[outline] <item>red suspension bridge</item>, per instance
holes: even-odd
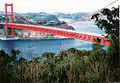
[[[101,36],[93,34],[88,34],[84,33],[71,30],[64,29],[58,28],[49,27],[45,26],[35,25],[22,24],[18,24],[14,23],[14,15],[13,8],[13,4],[7,4],[6,2],[5,7],[6,22],[7,23],[1,23],[1,24],[6,26],[5,33],[6,33],[6,37],[8,37],[8,28],[12,28],[12,36],[14,36],[14,30],[15,28],[19,29],[30,30],[40,32],[51,34],[62,36],[70,38],[79,39],[77,40],[82,40],[90,42],[94,42],[95,44],[94,39],[98,38],[101,39],[100,44],[108,46],[110,45],[110,43],[109,39],[104,37],[105,36]],[[11,23],[8,23],[8,17],[11,17]],[[11,9],[9,13],[8,12],[8,7],[12,8]],[[75,20],[74,22],[76,22]]]

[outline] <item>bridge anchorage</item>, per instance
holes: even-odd
[[[18,24],[14,23],[14,17],[13,8],[13,4],[9,4],[5,3],[5,9],[6,21],[5,26],[6,24],[6,31],[5,29],[6,33],[6,37],[8,37],[8,28],[12,28],[12,36],[14,36],[14,30],[15,28],[19,29],[30,30],[40,32],[51,34],[62,36],[70,38],[72,38],[85,41],[90,42],[96,43],[96,44],[98,43],[94,41],[94,39],[99,38],[101,40],[99,44],[106,45],[106,46],[110,46],[111,43],[110,43],[109,39],[102,36],[92,34],[88,34],[84,33],[71,30],[62,29],[58,28],[54,28],[45,26],[35,25],[22,24]],[[8,23],[8,19],[9,15],[11,18],[11,23]],[[12,8],[11,9],[10,13],[9,11],[8,13],[8,7]]]

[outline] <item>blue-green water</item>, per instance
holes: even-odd
[[[13,49],[17,49],[21,50],[21,55],[25,57],[26,58],[31,58],[36,56],[40,56],[42,53],[47,52],[55,52],[57,54],[61,51],[59,50],[71,48],[72,47],[80,49],[91,49],[92,44],[80,41],[79,41],[72,39],[46,39],[44,40],[22,40],[6,41],[0,41],[0,49],[6,50],[8,53],[11,49],[15,48]]]
[[[10,50],[14,49],[12,48],[17,49],[19,49],[21,52],[22,53],[18,56],[24,56],[26,58],[31,59],[32,57],[41,56],[42,53],[47,52],[55,52],[57,56],[57,54],[61,51],[59,50],[73,48],[84,49],[88,50],[92,49],[92,43],[87,42],[78,40],[70,39],[45,39],[43,40],[12,40],[2,41],[1,39],[0,44],[0,50],[2,49],[6,51],[6,52],[10,52]],[[103,31],[102,31],[95,26],[94,23],[87,23],[80,25],[81,24],[77,24],[73,27],[78,31],[86,32],[90,32],[94,33],[92,32],[99,34],[104,34]]]

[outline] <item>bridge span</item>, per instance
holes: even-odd
[[[7,4],[6,2],[5,7],[6,22],[7,23],[1,23],[0,25],[5,25],[6,27],[5,26],[6,38],[8,35],[8,28],[12,28],[12,36],[14,36],[14,30],[15,28],[19,29],[30,30],[40,32],[51,34],[62,36],[70,38],[79,39],[77,40],[82,40],[95,43],[98,43],[93,40],[97,38],[101,39],[100,43],[98,44],[107,45],[105,46],[110,46],[111,43],[110,42],[108,38],[106,38],[103,36],[98,35],[94,34],[79,32],[71,30],[63,29],[55,27],[51,27],[36,25],[21,24],[18,24],[14,23],[14,17],[13,8],[13,4]],[[11,13],[8,13],[8,6],[12,7],[11,8]],[[8,17],[11,17],[11,23],[8,23]]]
[[[64,29],[53,27],[40,26],[34,25],[22,24],[8,23],[8,27],[15,29],[14,28],[26,30],[32,30],[33,31],[46,33],[51,34],[62,36],[70,38],[79,39],[77,40],[82,40],[90,42],[94,42],[95,44],[94,39],[98,38],[102,40],[101,41],[100,44],[108,46],[110,45],[109,39],[104,37],[105,36],[96,35],[98,34],[94,34],[90,33],[92,34],[89,33],[89,34],[81,32],[79,32],[71,30]],[[4,23],[0,25],[5,25],[5,23]]]

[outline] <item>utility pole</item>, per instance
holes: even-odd
[[[64,50],[64,43],[62,39],[62,50]]]

